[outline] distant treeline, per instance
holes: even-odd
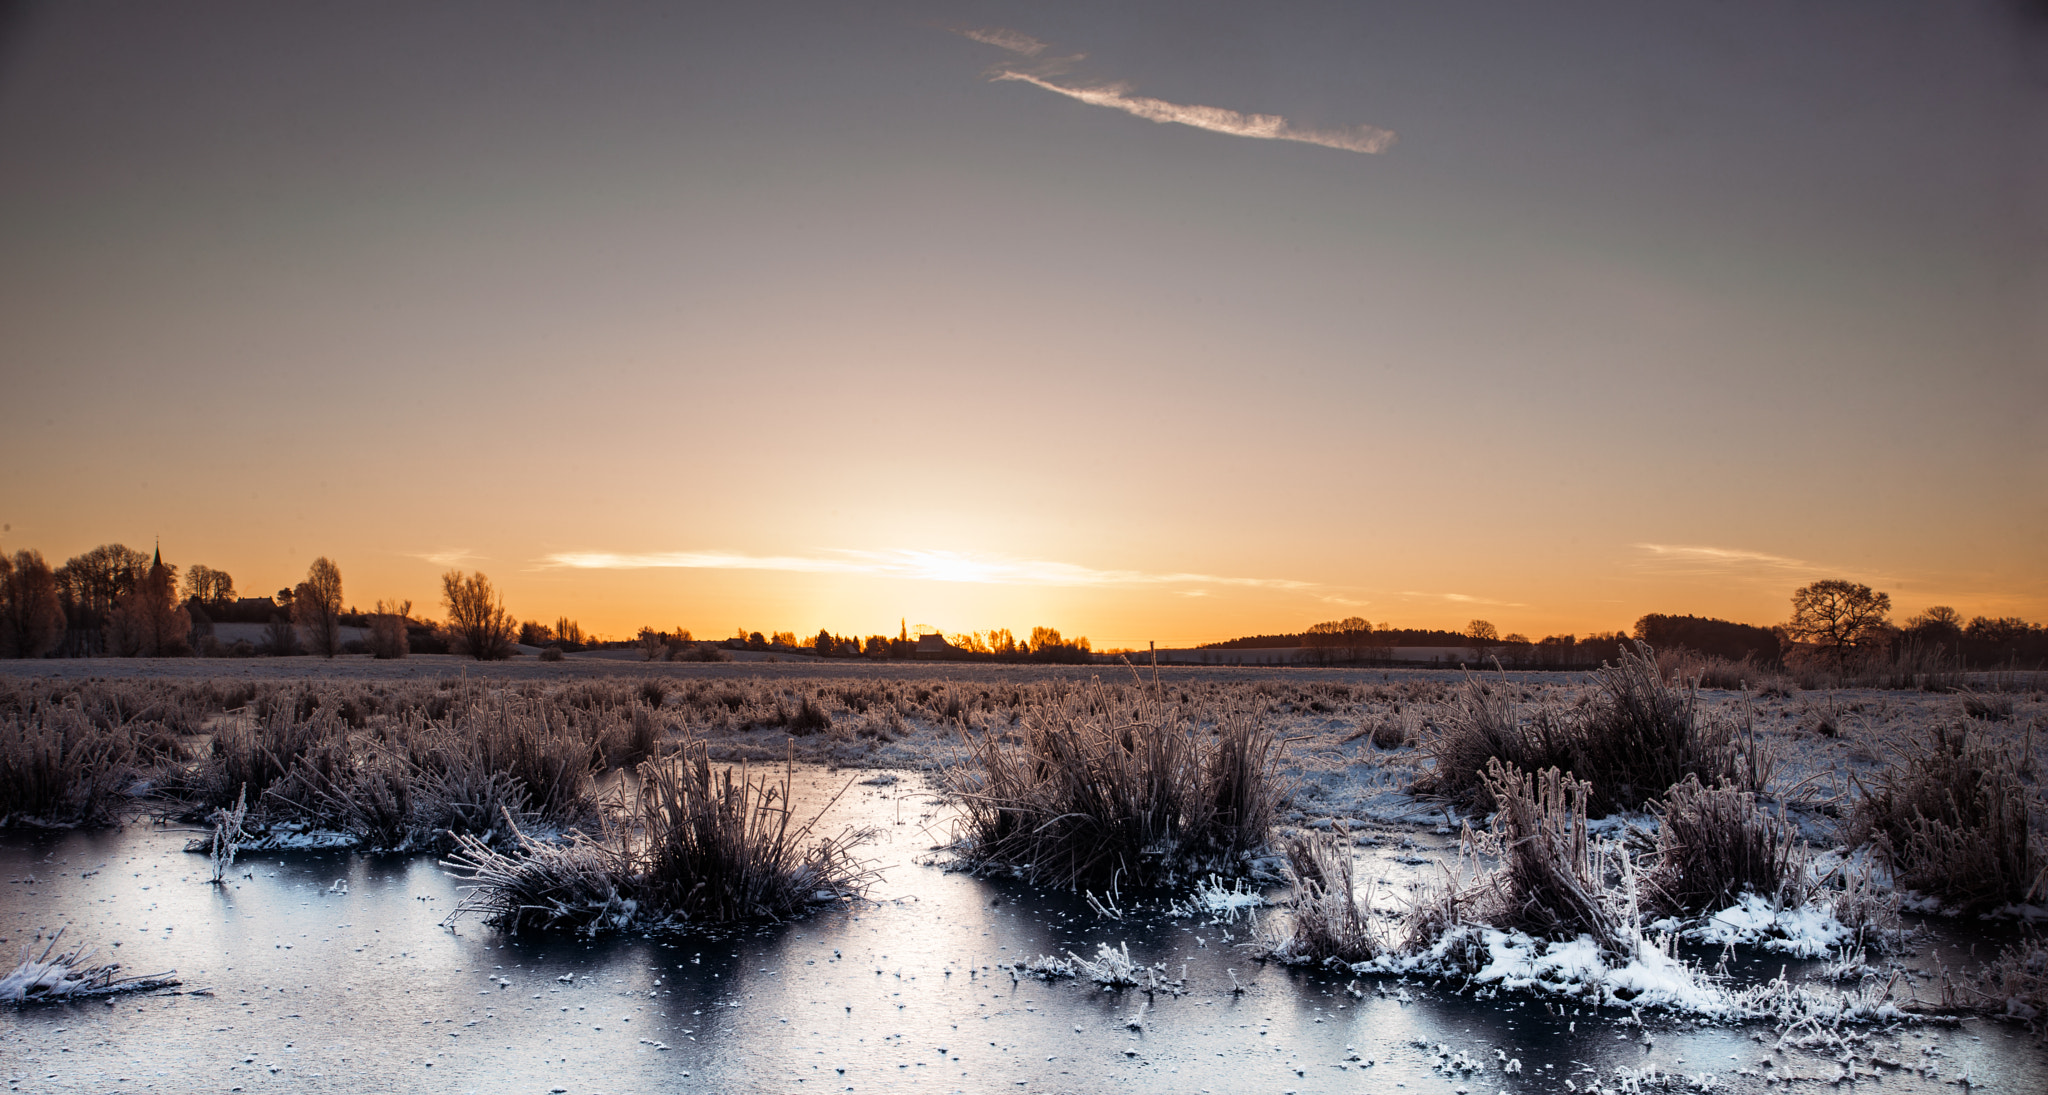
[[[1373,640],[1380,645],[1399,647],[1445,647],[1466,645],[1466,637],[1463,633],[1445,630],[1378,628],[1371,632]],[[1304,647],[1310,645],[1307,639],[1309,632],[1250,636],[1218,642],[1203,644],[1197,649],[1270,649]]]
[[[379,658],[402,658],[411,653],[461,653],[487,660],[511,655],[515,638],[561,649],[582,649],[587,639],[578,624],[563,617],[552,628],[532,621],[520,626],[509,616],[485,575],[450,571],[442,576],[447,621],[413,618],[411,601],[378,602],[367,612],[345,604],[339,567],[324,557],[314,560],[305,580],[269,596],[241,596],[229,573],[196,563],[183,571],[163,561],[160,550],[150,555],[115,542],[94,548],[53,567],[35,549],[0,555],[0,658],[125,656],[129,657],[371,654]],[[261,625],[256,637],[220,633],[218,625]]]
[[[1553,635],[1533,641],[1519,634],[1500,635],[1490,622],[1473,619],[1464,631],[1394,628],[1355,617],[1315,624],[1302,632],[1251,636],[1202,645],[1199,650],[1294,650],[1293,661],[1308,665],[1364,665],[1400,663],[1393,650],[1405,647],[1464,648],[1474,663],[1497,661],[1508,668],[1582,668],[1613,660],[1631,638],[1666,652],[1688,651],[1703,657],[1767,668],[1825,663],[1839,667],[1906,663],[1955,667],[2038,666],[2048,662],[2048,628],[2014,617],[1977,616],[1966,621],[1954,609],[1938,605],[1898,626],[1889,622],[1889,596],[1845,580],[1822,580],[1794,592],[1792,619],[1769,628],[1701,616],[1652,613],[1640,617],[1629,631]]]
[[[802,654],[827,658],[976,661],[1054,664],[1086,664],[1096,656],[1087,637],[1064,638],[1058,629],[1038,626],[1021,640],[1006,628],[947,635],[932,631],[913,637],[904,625],[896,637],[840,635],[823,629],[814,636],[800,637],[791,632],[763,633],[742,628],[721,644],[725,649]],[[643,628],[640,641],[650,652],[657,643],[672,647],[692,641],[686,629],[664,634]]]

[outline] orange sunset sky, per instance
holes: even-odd
[[[351,603],[403,597],[434,614],[444,568],[486,571],[515,615],[624,635],[641,626],[857,633],[1054,626],[1104,645],[1185,645],[1357,615],[1399,627],[1461,628],[1476,616],[1526,636],[1623,628],[1652,610],[1779,623],[1795,586],[1841,576],[1890,592],[1898,620],[1938,603],[1972,614],[2048,617],[2048,54],[2011,5],[1653,10],[1640,7],[906,4],[664,7],[57,5],[23,10],[0,43],[0,546],[61,560],[110,540],[228,571],[246,596],[298,582],[316,555],[338,562]]]

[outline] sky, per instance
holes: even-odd
[[[1527,636],[1627,628],[1647,611],[1779,623],[1798,585],[1840,576],[1889,592],[1899,619],[1940,603],[1970,614],[2048,616],[2048,12],[2028,3],[1416,4],[879,3],[859,4],[274,4],[54,4],[5,7],[0,36],[0,547],[61,559],[116,541],[229,572],[245,595],[296,583],[317,555],[337,562],[351,603],[405,599],[432,616],[447,568],[486,572],[515,615],[625,635],[641,627],[851,633],[1055,626],[1104,646],[1185,645],[1356,615],[1395,626],[1461,629],[1475,617]]]

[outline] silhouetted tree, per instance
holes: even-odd
[[[1500,645],[1500,634],[1494,623],[1481,619],[1474,619],[1469,622],[1464,633],[1468,644],[1478,658],[1484,659],[1495,647]]]
[[[1814,582],[1794,592],[1792,599],[1792,617],[1787,626],[1788,633],[1797,641],[1813,645],[1837,662],[1857,648],[1871,646],[1883,637],[1890,608],[1889,594],[1874,591],[1867,585],[1840,579],[1827,579]]]
[[[324,556],[316,559],[309,568],[307,579],[294,588],[291,600],[293,622],[304,631],[306,640],[312,653],[331,658],[341,651],[340,620],[343,603],[341,575],[336,565]]]
[[[467,578],[461,570],[450,570],[442,576],[444,604],[449,610],[450,627],[463,651],[478,660],[500,660],[510,657],[513,652],[514,622],[486,576],[479,572]]]
[[[25,549],[16,552],[12,558],[0,554],[0,658],[39,658],[54,649],[63,638],[66,620],[54,572],[37,550]]]
[[[1633,636],[1660,651],[1681,648],[1738,662],[1747,658],[1760,665],[1774,665],[1780,660],[1781,645],[1776,634],[1768,629],[1705,617],[1664,615],[1652,613],[1639,618],[1633,629]]]
[[[184,594],[187,599],[195,599],[209,607],[225,606],[235,600],[236,593],[232,579],[227,572],[213,569],[202,564],[195,564],[186,571],[184,581]]]
[[[177,597],[177,569],[163,563],[158,553],[133,589],[119,599],[108,616],[107,643],[109,651],[120,656],[156,657],[181,655],[187,652],[186,640],[191,630],[191,619]]]
[[[134,590],[148,570],[151,556],[114,542],[71,558],[55,572],[61,601],[66,615],[67,633],[64,643],[66,652],[75,656],[90,656],[107,650],[107,627],[114,605]]]
[[[374,614],[370,618],[366,643],[374,657],[381,660],[403,659],[410,655],[409,626],[410,601],[388,603],[380,599],[376,602]]]

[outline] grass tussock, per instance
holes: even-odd
[[[1781,902],[1802,900],[1803,865],[1798,854],[1796,829],[1781,814],[1775,817],[1760,806],[1754,793],[1727,787],[1705,788],[1693,777],[1672,787],[1659,806],[1660,825],[1652,858],[1642,880],[1642,901],[1649,911],[1663,915],[1689,915],[1725,908],[1746,892]]]
[[[1414,789],[1489,809],[1495,805],[1487,772],[1494,762],[1529,773],[1558,767],[1590,785],[1588,808],[1595,817],[1645,804],[1685,779],[1758,791],[1770,777],[1771,759],[1754,738],[1729,721],[1710,717],[1699,704],[1696,684],[1667,684],[1648,645],[1638,643],[1596,671],[1588,701],[1572,708],[1550,703],[1518,706],[1505,680],[1470,679],[1449,700],[1423,745],[1434,765]]]
[[[1463,934],[1469,942],[1472,925],[1525,934],[1539,940],[1570,941],[1586,935],[1609,960],[1625,960],[1635,954],[1639,914],[1632,882],[1632,863],[1619,847],[1594,841],[1587,823],[1592,787],[1553,768],[1531,776],[1494,759],[1483,777],[1497,808],[1487,832],[1466,834],[1459,868],[1436,893],[1416,904],[1407,917],[1404,947],[1416,953]],[[1495,865],[1483,870],[1470,870],[1467,865],[1489,859]]]
[[[1607,858],[1589,835],[1588,809],[1594,795],[1591,785],[1552,768],[1533,775],[1510,769],[1494,761],[1484,777],[1497,806],[1486,850],[1498,856],[1500,866],[1480,882],[1475,920],[1500,929],[1521,931],[1537,939],[1570,940],[1582,935],[1592,937],[1604,953],[1625,957],[1633,952],[1632,915],[1616,905],[1627,898],[1606,886]]]
[[[1939,899],[1944,905],[1967,914],[1985,913],[2015,903],[2048,901],[2048,844],[2031,821],[2041,802],[2022,775],[2031,758],[2016,757],[2009,746],[1988,744],[1968,727],[1938,728],[1927,747],[1861,787],[1848,830],[1855,843],[1869,842],[1892,869],[1898,884]]]
[[[1290,964],[1358,963],[1370,961],[1393,950],[1393,940],[1386,926],[1374,918],[1370,887],[1362,901],[1357,891],[1353,857],[1344,842],[1325,836],[1291,835],[1281,843],[1288,874],[1295,891],[1286,932],[1260,935],[1254,943],[1254,956]]]
[[[0,716],[0,827],[89,827],[113,824],[131,801],[128,792],[144,769],[148,750],[138,742],[134,729],[125,722],[111,727],[96,726],[86,714],[76,709],[46,707],[31,713]]]
[[[816,903],[859,892],[868,880],[867,870],[851,851],[872,835],[861,831],[821,838],[814,831],[823,810],[799,823],[790,802],[791,766],[786,765],[780,781],[739,768],[714,771],[701,742],[691,742],[680,756],[641,765],[641,790],[630,815],[593,837],[573,831],[562,844],[536,841],[513,825],[514,847],[504,853],[469,835],[457,837],[457,850],[443,863],[467,876],[472,888],[452,916],[476,915],[505,931],[573,929],[588,934],[652,925],[789,919]]]
[[[1995,958],[1966,980],[1962,1002],[1981,1010],[2026,1023],[2032,1029],[2048,1038],[2048,942],[2036,936],[2005,946]]]
[[[1116,691],[1096,682],[1080,689],[1056,691],[1024,710],[1015,731],[961,725],[969,760],[947,771],[947,785],[963,804],[969,857],[980,864],[1013,868],[1043,882],[1074,888],[1117,878],[1144,886],[1205,873],[1242,874],[1251,855],[1266,844],[1280,791],[1276,771],[1279,743],[1263,722],[1240,713],[1224,712],[1212,728],[1195,724],[1184,709],[1144,690]]]

